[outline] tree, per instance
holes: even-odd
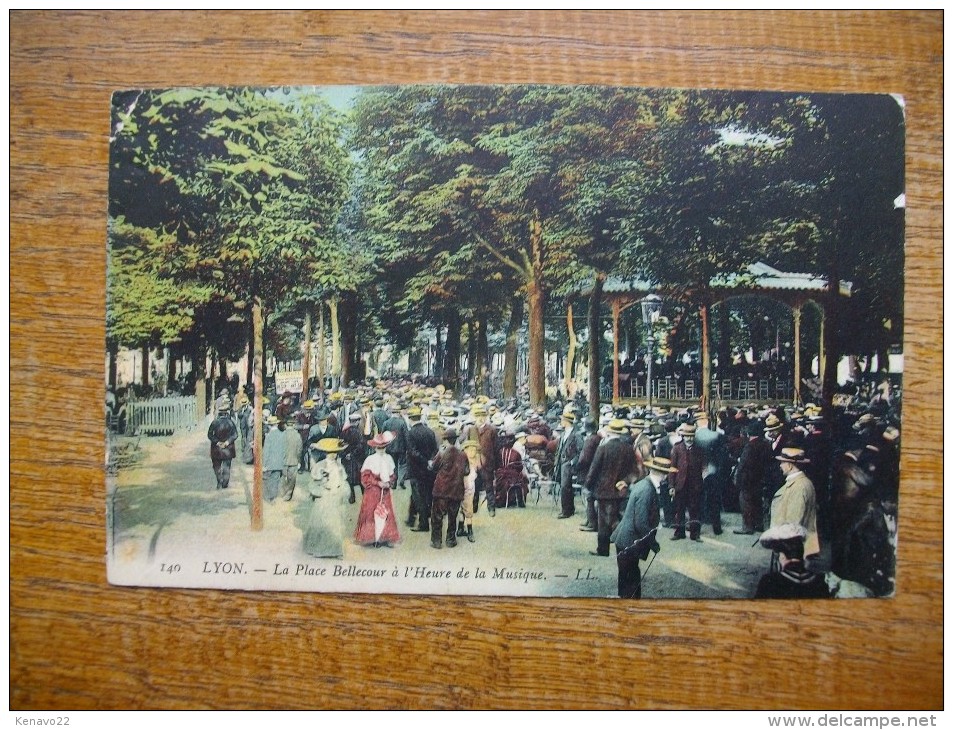
[[[346,179],[345,156],[338,152],[333,124],[324,124],[315,102],[283,102],[265,91],[250,89],[179,89],[123,93],[114,99],[114,137],[110,198],[111,216],[126,216],[136,225],[166,232],[153,252],[162,275],[175,282],[211,287],[215,301],[230,303],[233,312],[251,308],[256,360],[256,434],[261,438],[262,348],[264,309],[274,308],[321,259],[321,243],[331,248],[332,233],[344,196],[344,185],[328,183]],[[261,528],[260,469],[257,463],[252,528]],[[221,309],[215,321],[203,322],[206,333],[222,328]]]

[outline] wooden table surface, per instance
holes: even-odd
[[[942,708],[942,458],[940,454],[942,344],[942,11],[864,12],[489,11],[129,12],[10,12],[11,236],[10,692],[12,709],[157,708]],[[907,193],[905,387],[898,592],[894,599],[820,602],[524,600],[127,589],[106,584],[103,420],[105,236],[110,93],[116,89],[189,85],[360,84],[379,82],[538,82],[901,93],[907,109]]]

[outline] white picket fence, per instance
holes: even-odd
[[[138,401],[131,401],[126,404],[125,434],[170,435],[178,431],[193,429],[197,425],[196,396],[177,396]]]

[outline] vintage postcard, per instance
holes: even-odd
[[[141,89],[115,92],[111,109],[105,418],[108,578],[116,585],[291,591],[623,598],[884,597],[894,595],[899,519],[900,416],[903,388],[904,198],[904,103],[898,96],[542,85],[418,86]]]

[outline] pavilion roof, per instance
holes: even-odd
[[[753,293],[759,291],[783,293],[824,293],[827,289],[827,279],[814,274],[782,271],[762,262],[747,265],[747,271],[743,274],[734,274],[717,277],[710,282],[713,289],[747,290]],[[615,294],[619,295],[648,293],[660,288],[645,280],[641,279],[623,279],[619,277],[610,277],[604,283],[603,290],[604,294]],[[852,282],[841,280],[840,285],[840,293],[845,296],[851,296]]]

